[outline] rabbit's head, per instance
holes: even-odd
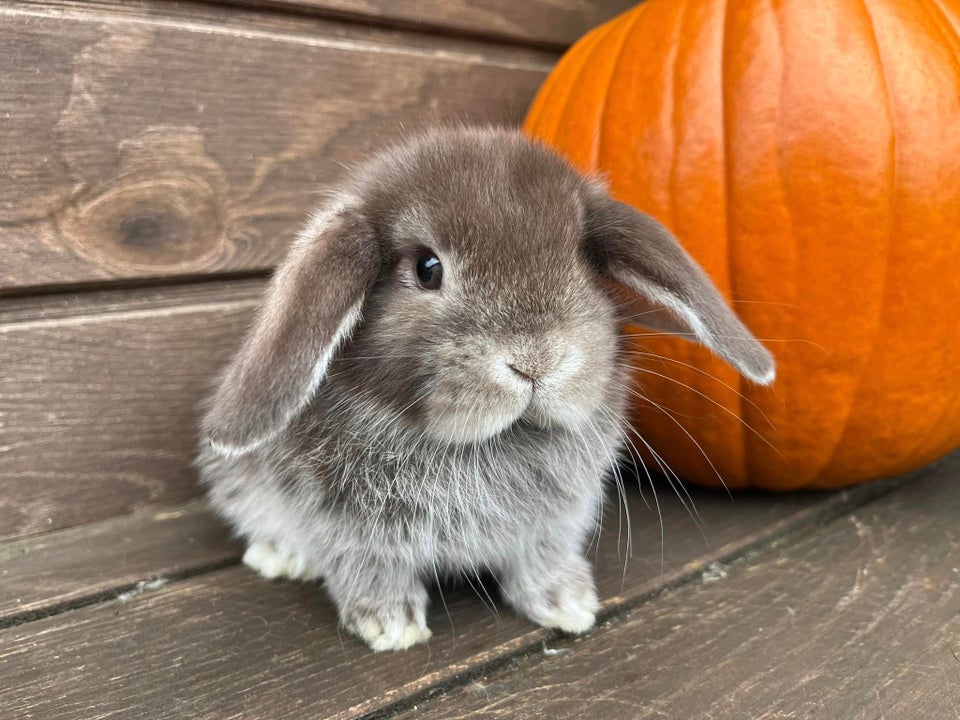
[[[336,383],[368,417],[392,417],[442,443],[484,442],[516,424],[545,429],[579,428],[625,392],[616,378],[620,342],[618,304],[626,292],[650,326],[690,335],[756,382],[769,383],[774,377],[773,359],[734,315],[706,275],[659,222],[609,197],[601,184],[583,176],[552,151],[512,131],[483,129],[436,131],[381,154],[352,173],[306,227],[271,281],[262,311],[222,379],[204,422],[205,435],[219,452],[244,453],[277,434],[310,402],[322,382]]]

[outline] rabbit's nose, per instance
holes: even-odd
[[[579,363],[579,351],[575,348],[564,345],[545,348],[538,348],[522,352],[517,352],[504,359],[506,365],[515,377],[535,384],[553,379],[561,379],[574,370]]]
[[[514,362],[507,362],[507,365],[511,371],[522,379],[533,382],[535,382],[539,379],[539,375],[533,370],[526,366],[522,367]]]

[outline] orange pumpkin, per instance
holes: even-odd
[[[636,402],[636,428],[681,477],[708,484],[781,490],[834,487],[917,469],[960,444],[960,8],[960,0],[811,0],[699,2],[650,0],[589,33],[566,54],[542,88],[529,113],[524,129],[562,151],[581,169],[605,173],[616,197],[664,221],[711,275],[747,324],[778,358],[778,380],[771,389],[751,386],[703,349],[674,338],[636,337],[632,342],[638,387],[648,400]]]

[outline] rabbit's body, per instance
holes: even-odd
[[[427,637],[420,583],[409,588],[409,577],[428,582],[463,573],[472,578],[485,569],[517,580],[511,597],[508,582],[501,581],[513,604],[542,624],[579,632],[590,627],[597,604],[582,551],[585,538],[596,529],[604,499],[604,477],[612,468],[623,442],[622,393],[581,432],[515,427],[484,443],[464,445],[441,444],[415,431],[387,423],[388,431],[371,435],[369,427],[384,424],[382,409],[363,419],[349,409],[350,396],[332,384],[322,389],[287,433],[263,445],[256,453],[230,457],[205,449],[200,460],[211,503],[251,545],[245,560],[267,577],[322,578],[352,629],[367,627],[361,617],[371,604],[394,606],[397,623],[377,622],[364,636],[377,650],[402,646]],[[537,597],[555,594],[552,606],[538,606]],[[379,581],[369,586],[362,581],[372,573]]]
[[[207,449],[202,457],[212,503],[252,542],[270,542],[287,553],[305,557],[318,570],[348,552],[374,553],[408,565],[425,575],[498,566],[514,552],[519,537],[541,535],[562,524],[579,544],[587,530],[593,530],[601,509],[604,476],[609,472],[621,447],[623,432],[612,419],[602,419],[588,436],[523,428],[511,429],[495,442],[461,447],[444,446],[429,440],[355,435],[333,430],[298,446],[276,445],[252,456],[225,458]],[[321,412],[300,422],[304,430],[327,420]]]
[[[603,483],[624,443],[628,385],[611,280],[633,288],[752,378],[772,379],[772,360],[724,305],[713,286],[659,224],[616,202],[552,153],[510,132],[464,130],[432,134],[381,156],[354,174],[325,213],[314,217],[273,279],[264,309],[223,379],[205,420],[207,441],[198,461],[213,506],[251,545],[244,560],[267,576],[322,577],[345,625],[377,649],[398,649],[427,638],[425,584],[448,573],[493,571],[509,603],[542,625],[580,633],[592,625],[598,604],[584,547],[603,509]]]

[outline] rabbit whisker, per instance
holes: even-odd
[[[781,457],[783,456],[778,449],[764,436],[736,413],[704,393],[681,381],[661,373],[641,367],[635,367],[636,371],[641,373],[650,374],[676,384],[687,389],[711,403],[719,408],[739,422],[743,427],[752,433],[764,444],[770,449]],[[641,397],[648,402],[653,402],[647,397],[641,395]]]
[[[677,360],[657,353],[634,350],[621,350],[621,353],[635,357],[645,357],[671,363],[681,366],[711,379],[737,394],[740,399],[748,404],[761,415],[762,419],[767,423],[773,432],[777,432],[776,428],[759,406],[751,400],[743,393],[714,375],[694,365]]]
[[[648,403],[667,417],[679,427],[682,432],[691,440],[709,465],[721,484],[730,499],[733,500],[733,495],[714,464],[698,441],[694,437],[675,417],[662,406],[652,400],[648,397],[637,392],[630,388],[624,388],[629,392],[638,398]]]

